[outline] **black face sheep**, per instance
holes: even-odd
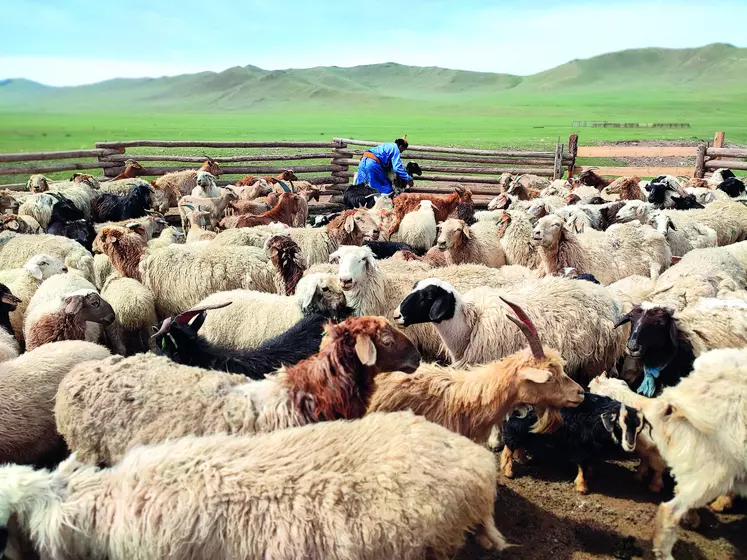
[[[51,217],[46,230],[48,234],[63,236],[75,240],[91,252],[93,240],[96,236],[96,232],[90,221],[86,220],[82,211],[75,206],[70,201],[59,195],[54,195],[59,200],[52,206]]]
[[[420,249],[414,248],[406,243],[391,241],[380,241],[366,240],[363,245],[370,247],[376,259],[384,259],[391,258],[397,251],[409,251],[421,257],[425,253]]]
[[[241,374],[253,379],[263,379],[266,374],[274,371],[284,365],[290,366],[318,352],[322,339],[324,327],[330,319],[320,314],[313,314],[306,316],[284,333],[265,342],[254,350],[233,350],[209,342],[197,333],[204,322],[208,310],[226,307],[230,302],[218,305],[189,310],[174,317],[165,319],[155,335],[157,353],[168,356],[172,360],[182,364],[214,370]]]
[[[146,215],[147,211],[151,204],[149,187],[143,184],[135,186],[130,193],[124,196],[111,193],[101,193],[92,203],[92,216],[94,221],[98,223],[112,221],[118,221],[138,218]]]
[[[745,185],[742,181],[735,177],[729,177],[719,184],[717,188],[718,189],[726,193],[733,198],[739,197],[745,195]]]
[[[11,325],[10,314],[22,302],[20,298],[14,296],[6,285],[0,283],[0,363],[18,356],[18,345],[14,335],[14,331]]]
[[[353,209],[361,207],[368,208],[372,208],[375,202],[374,197],[381,193],[377,190],[369,187],[364,183],[360,184],[352,185],[347,188],[343,195],[343,203],[346,209]]]
[[[588,493],[585,470],[590,467],[593,461],[609,455],[620,448],[627,452],[635,451],[637,437],[644,425],[643,415],[639,410],[628,407],[608,397],[586,393],[583,402],[576,407],[561,409],[563,423],[557,431],[552,433],[534,433],[531,428],[537,423],[537,415],[532,411],[518,411],[513,413],[503,425],[503,440],[505,445],[501,459],[501,467],[505,476],[513,478],[513,453],[519,450],[528,451],[532,456],[566,460],[578,466],[578,473],[575,483],[576,490],[581,493]]]

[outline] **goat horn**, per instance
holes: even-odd
[[[167,317],[163,322],[160,328],[155,334],[151,336],[151,339],[155,338],[169,331],[172,321],[171,317]]]
[[[597,166],[593,166],[588,168],[587,167],[586,171],[589,171],[601,169]]]
[[[183,312],[175,317],[175,321],[181,324],[187,323],[196,315],[205,311],[219,309],[224,308],[232,304],[232,301],[224,302],[223,303],[203,306],[198,308],[194,308],[187,311]]]
[[[535,327],[530,319],[522,309],[516,304],[511,302],[500,296],[501,300],[509,306],[519,318],[517,319],[507,314],[507,318],[517,325],[524,334],[528,341],[528,343],[533,355],[537,359],[545,359],[544,351]]]

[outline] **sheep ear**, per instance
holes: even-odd
[[[615,424],[617,423],[617,412],[609,412],[601,415],[601,419],[604,427],[609,433],[613,433]]]
[[[523,368],[520,373],[523,379],[536,383],[545,383],[549,381],[552,377],[551,373],[548,371],[535,368]]]
[[[441,296],[437,299],[431,307],[429,313],[429,318],[431,322],[439,323],[444,320],[450,318],[449,315],[450,310],[453,312],[446,297]]]
[[[607,372],[605,371],[600,375],[597,377],[601,380],[606,380],[608,379]]]
[[[350,233],[352,233],[355,227],[354,217],[352,216],[348,216],[345,220],[344,224],[344,228],[345,232]]]
[[[362,364],[366,366],[372,366],[376,363],[377,353],[376,347],[371,339],[368,335],[362,334],[357,337],[355,346],[355,350],[358,357]]]
[[[83,302],[83,298],[77,297],[70,297],[65,299],[65,313],[69,315],[73,315],[78,313],[82,308]]]
[[[671,230],[676,231],[677,231],[677,229],[671,220],[668,220],[668,226]]]
[[[43,280],[43,273],[41,269],[38,265],[34,265],[32,266],[28,266],[26,269],[33,277],[40,281]]]
[[[467,239],[471,239],[472,237],[471,231],[469,227],[465,223],[465,225],[462,230]]]

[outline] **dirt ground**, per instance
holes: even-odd
[[[651,493],[645,484],[634,479],[634,470],[637,464],[636,460],[600,463],[594,468],[593,476],[587,479],[591,494],[581,496],[573,488],[576,467],[544,464],[515,465],[516,478],[509,480],[500,475],[495,511],[496,526],[511,543],[522,545],[499,554],[487,554],[478,547],[469,544],[459,555],[459,560],[581,560],[614,559],[625,560],[654,558],[650,552],[654,518],[659,502],[672,498],[671,479],[662,494]],[[747,500],[738,500],[730,513],[717,515],[706,509],[699,510],[701,522],[697,529],[680,528],[673,554],[676,560],[747,560]]]
[[[615,157],[613,161],[629,166],[652,167],[686,167],[695,165],[695,157],[667,156],[669,157]],[[597,145],[602,146],[630,146],[653,147],[690,147],[695,148],[701,144],[701,141],[683,140],[629,140],[625,141],[605,142],[598,142]],[[726,142],[724,147],[743,147]]]

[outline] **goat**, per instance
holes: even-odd
[[[189,196],[182,196],[177,203],[182,221],[182,227],[186,229],[186,212],[184,209],[184,205],[190,205],[209,212],[207,218],[207,222],[211,229],[215,228],[223,217],[230,203],[238,199],[238,195],[226,189],[221,196],[217,198],[205,198]]]
[[[392,170],[387,174],[393,186],[393,195],[396,196],[407,189],[407,182],[404,180],[396,176]],[[422,176],[422,170],[416,162],[408,162],[405,167],[406,172],[412,177],[418,176]]]
[[[207,223],[206,217],[210,214],[207,210],[196,209],[191,205],[186,204],[183,206],[191,211],[187,215],[190,227],[186,236],[186,243],[191,243],[211,240],[215,238],[217,234],[214,232],[206,229]]]
[[[537,415],[532,411],[523,410],[514,412],[503,425],[502,433],[505,446],[501,458],[502,473],[509,478],[514,477],[513,456],[516,451],[528,451],[534,457],[566,460],[577,465],[578,473],[574,483],[577,492],[585,494],[589,491],[586,478],[592,462],[619,449],[629,452],[635,451],[637,437],[645,423],[642,411],[630,408],[611,398],[587,392],[577,407],[561,409],[562,425],[554,433],[537,433],[532,427],[537,423]]]
[[[114,268],[118,271],[120,275],[142,281],[139,266],[141,260],[145,254],[147,248],[147,244],[140,235],[131,232],[123,228],[113,227],[105,227],[100,230],[94,242],[94,249],[108,256]]]
[[[610,185],[615,180],[602,177],[593,172],[599,167],[593,167],[587,169],[580,173],[577,179],[581,185],[590,186],[601,190]]]
[[[378,190],[371,188],[364,183],[351,185],[343,192],[343,203],[346,209],[352,209],[360,207],[369,208],[373,207],[375,200],[373,198],[381,194]]]
[[[76,241],[91,252],[93,240],[96,236],[95,230],[90,221],[86,220],[82,211],[72,204],[72,202],[61,196],[51,193],[58,201],[53,205],[50,219],[47,229],[47,233],[67,237]]]
[[[745,184],[739,179],[735,177],[729,177],[722,182],[718,185],[717,189],[722,191],[729,195],[730,197],[735,198],[740,197],[745,195]]]
[[[144,169],[141,164],[133,160],[128,160],[125,162],[125,166],[122,172],[121,172],[115,177],[111,180],[114,181],[124,179],[136,178]]]
[[[238,217],[235,227],[251,227],[261,225],[268,225],[274,222],[282,223],[288,226],[298,226],[299,221],[305,225],[306,218],[299,220],[298,214],[302,212],[301,197],[300,195],[289,193],[283,193],[280,197],[277,205],[270,210],[260,215],[243,215]],[[306,205],[306,210],[308,213],[308,205]]]
[[[398,196],[393,199],[394,220],[387,233],[387,237],[390,238],[392,234],[398,230],[402,219],[409,212],[419,210],[421,200],[430,200],[433,204],[434,215],[437,223],[445,221],[460,203],[465,204],[472,203],[472,192],[468,189],[457,186],[452,194],[448,195],[438,195],[405,193]]]
[[[295,294],[298,283],[303,276],[306,266],[306,261],[298,244],[290,237],[286,235],[279,234],[271,237],[266,241],[265,248],[268,257],[279,272],[283,280],[284,288],[284,295],[290,296]]]
[[[97,198],[92,201],[92,216],[94,221],[98,223],[110,221],[120,221],[134,219],[141,217],[147,214],[150,206],[150,189],[145,185],[136,185],[129,194],[123,196],[111,193],[102,193]]]
[[[391,258],[396,253],[400,251],[408,251],[417,256],[422,256],[424,252],[405,243],[389,241],[380,241],[366,240],[363,245],[370,247],[376,259],[384,259]]]

